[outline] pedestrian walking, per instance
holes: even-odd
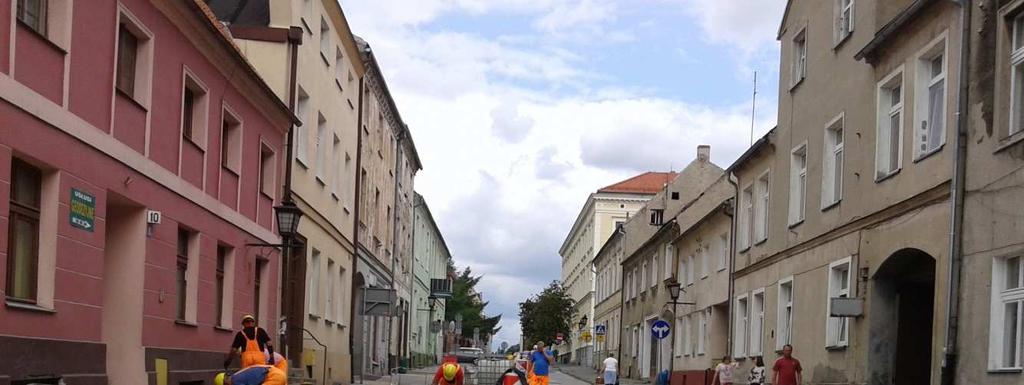
[[[799,360],[792,357],[793,347],[787,343],[783,348],[783,356],[776,361],[773,367],[773,377],[772,384],[777,385],[800,385],[802,382],[802,368]]]
[[[532,374],[530,379],[531,383],[530,385],[549,385],[549,369],[554,360],[550,353],[545,348],[544,342],[540,341],[536,344],[536,348],[531,354],[528,362],[529,366],[529,370]]]
[[[727,355],[723,357],[722,362],[716,365],[712,384],[725,385],[732,385],[734,373],[738,363],[733,362],[730,356]]]
[[[748,377],[748,385],[764,385],[766,380],[766,376],[765,372],[766,370],[764,362],[761,356],[757,356],[755,360],[755,366],[752,368]]]
[[[618,382],[618,377],[617,372],[618,362],[613,353],[609,353],[607,358],[603,362],[604,369],[603,373],[604,385],[616,385]]]
[[[242,330],[237,332],[230,348],[225,358],[224,367],[226,370],[236,355],[240,357],[241,368],[259,364],[269,364],[273,365],[274,352],[270,337],[264,329],[257,327],[255,317],[251,315],[245,315],[242,319]]]

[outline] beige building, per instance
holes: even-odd
[[[363,304],[357,301],[354,326],[353,367],[360,379],[386,375],[389,368],[396,367],[399,359],[407,354],[407,327],[410,297],[411,265],[412,195],[415,173],[422,168],[407,127],[402,120],[369,44],[356,36],[361,57],[366,68],[362,89],[358,159],[359,178],[357,182],[358,202],[356,211],[358,240],[356,274],[353,282],[355,298],[362,298],[363,288],[393,289],[390,315],[363,315]]]
[[[572,362],[588,365],[593,365],[593,342],[595,274],[592,263],[596,253],[611,235],[618,223],[624,222],[634,213],[642,207],[647,200],[675,177],[675,173],[648,172],[603,188],[590,195],[560,249],[559,253],[562,258],[562,283],[571,297],[576,301],[576,316],[570,324],[578,328],[567,340],[568,349],[559,349],[560,355],[571,355]]]
[[[792,344],[804,367],[803,379],[810,384],[855,383],[937,384],[943,360],[942,349],[946,335],[950,218],[950,179],[954,154],[954,132],[960,44],[959,7],[950,1],[790,0],[778,34],[781,50],[778,126],[762,138],[728,170],[737,187],[736,248],[733,276],[731,354],[742,362],[740,374],[745,376],[753,357],[764,355],[770,363],[785,344]]]
[[[293,332],[289,355],[304,367],[312,368],[313,378],[321,381],[347,383],[351,381],[352,283],[354,262],[355,179],[356,171],[359,91],[365,68],[353,36],[340,6],[336,1],[292,0],[265,0],[252,2],[234,1],[216,1],[211,3],[222,21],[229,25],[236,43],[282,100],[288,101],[292,96],[295,114],[303,123],[293,127],[292,198],[304,213],[299,229],[301,248],[294,250],[290,273],[306,280],[294,280],[293,299],[302,303],[300,319],[289,326],[306,328],[308,334]],[[292,69],[290,65],[292,46],[296,49],[295,80],[291,83]]]
[[[676,279],[675,260],[676,251],[674,244],[680,233],[679,216],[690,217],[687,209],[700,200],[704,191],[716,181],[722,178],[723,170],[710,162],[710,146],[699,146],[697,158],[681,171],[676,178],[662,189],[631,219],[624,224],[623,255],[622,268],[623,280],[621,313],[622,315],[619,376],[632,378],[653,379],[656,373],[669,369],[673,350],[672,337],[657,339],[651,334],[651,329],[656,320],[673,320],[671,300],[665,284]],[[676,310],[686,311],[685,307]]]
[[[599,369],[604,358],[611,354],[620,357],[619,349],[621,337],[621,303],[622,273],[621,264],[623,257],[623,241],[624,233],[620,224],[596,254],[593,263],[596,273],[594,299],[595,304],[594,313],[595,336],[594,341],[594,368]],[[598,329],[604,333],[602,336]]]

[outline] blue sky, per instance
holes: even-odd
[[[469,266],[485,276],[480,285],[490,314],[503,314],[503,329],[494,342],[519,340],[518,303],[561,276],[558,249],[590,192],[643,171],[679,169],[694,158],[697,144],[711,144],[713,161],[726,167],[749,145],[752,72],[758,71],[758,112],[755,119],[756,136],[768,131],[775,123],[778,70],[778,44],[774,39],[785,3],[778,0],[345,0],[340,1],[354,32],[371,43],[403,117],[410,128],[425,167],[414,182],[428,202],[459,267]]]

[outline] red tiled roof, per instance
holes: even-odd
[[[656,194],[667,184],[673,181],[679,173],[673,172],[646,172],[641,174],[614,184],[605,187],[598,190],[599,193],[626,193],[649,194]]]

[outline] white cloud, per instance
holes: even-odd
[[[684,4],[697,19],[705,33],[708,40],[717,43],[724,43],[738,47],[748,53],[755,52],[762,49],[766,46],[775,45],[777,31],[786,2],[782,0],[684,0]]]

